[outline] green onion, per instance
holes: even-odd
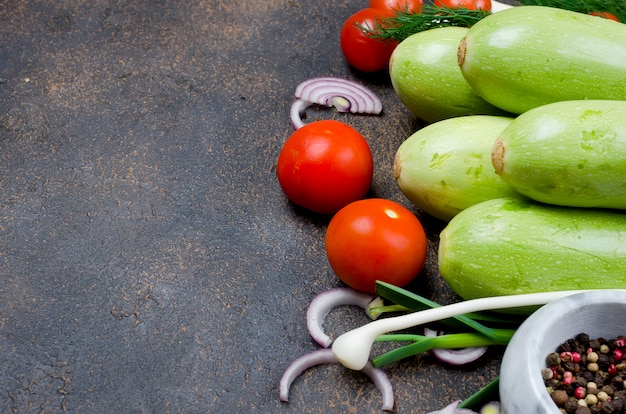
[[[439,304],[407,290],[384,282],[377,281],[376,289],[376,293],[380,296],[406,308],[417,311],[433,308],[442,307]],[[480,333],[492,340],[493,344],[502,345],[508,344],[511,337],[511,330],[507,329],[490,328],[466,315],[460,315],[450,319],[441,320],[440,322],[452,327],[456,329],[460,329],[464,326]]]

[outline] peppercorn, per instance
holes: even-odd
[[[601,413],[611,414],[615,412],[614,409],[612,402],[613,401],[608,400],[608,401],[603,402],[601,407],[602,409]]]
[[[589,382],[593,382],[593,381],[595,378],[595,374],[590,371],[586,370],[582,372],[582,377]],[[595,383],[594,384],[595,386]]]
[[[545,380],[549,380],[553,378],[554,378],[554,371],[549,368],[544,368],[542,371],[542,378]]]
[[[568,413],[574,413],[577,408],[579,405],[577,398],[571,397],[564,403],[563,409]]]
[[[590,338],[588,334],[584,333],[579,333],[579,334],[575,336],[575,340],[579,343],[584,344],[588,344],[590,340]]]
[[[547,367],[541,371],[545,386],[561,413],[566,414],[626,414],[626,336],[621,336],[616,339],[608,339],[600,337],[595,339],[589,339],[588,334],[580,333],[575,338],[565,341],[546,357]]]
[[[597,363],[600,368],[604,370],[605,369],[607,369],[610,363],[609,356],[606,354],[608,353],[600,353],[598,357]]]
[[[549,354],[546,359],[547,364],[549,367],[556,366],[557,366],[561,364],[561,359],[559,354],[555,352]]]
[[[610,397],[612,397],[614,395],[615,389],[610,385],[606,385],[602,387],[602,392],[604,392]]]
[[[569,397],[565,391],[563,390],[556,390],[551,393],[551,397],[557,406],[563,406],[568,399]]]
[[[592,394],[588,394],[585,398],[585,401],[588,406],[592,406],[598,403],[598,399],[596,395]]]
[[[578,399],[583,399],[586,395],[586,390],[584,387],[580,386],[578,386],[574,391],[574,396]]]

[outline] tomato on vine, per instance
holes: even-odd
[[[400,11],[412,13],[418,13],[421,11],[423,4],[423,0],[370,0],[369,4],[369,8],[380,9],[395,11]]]
[[[286,141],[279,155],[277,166],[277,178],[287,198],[297,205],[317,213],[326,214],[333,214],[346,205],[365,196],[370,187],[373,177],[373,157],[368,143],[360,133],[345,123],[333,120],[322,120],[307,124],[296,130]]]
[[[365,8],[353,14],[345,21],[340,33],[340,45],[343,53],[348,63],[357,70],[364,72],[377,72],[388,68],[390,56],[398,43],[397,41],[383,40],[374,39],[363,29],[374,30],[381,20],[395,16],[395,12],[385,9]]]
[[[445,7],[454,9],[461,8],[471,10],[481,10],[492,11],[492,4],[491,0],[434,0],[434,5],[440,7]]]
[[[325,239],[326,254],[332,269],[345,284],[357,290],[374,293],[376,279],[398,286],[404,286],[413,280],[420,272],[425,265],[427,250],[427,240],[425,232],[419,220],[410,210],[399,204],[387,199],[374,198],[360,200],[349,204],[334,215],[328,226]]]

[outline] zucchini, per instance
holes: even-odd
[[[442,120],[420,129],[404,141],[397,150],[394,163],[394,173],[398,187],[413,204],[423,211],[439,219],[447,221],[464,209],[479,202],[493,198],[514,197],[517,193],[495,173],[491,160],[491,149],[496,138],[513,120],[513,118],[487,115],[473,115]]]
[[[626,25],[608,19],[556,8],[540,6],[521,6],[494,13],[481,20],[469,29],[459,45],[458,60],[463,76],[475,91],[484,99],[494,105],[515,114],[520,114],[532,108],[554,102],[567,100],[598,99],[626,100]]]
[[[626,289],[626,215],[612,210],[577,208],[546,205],[527,200],[502,198],[482,202],[463,211],[453,218],[441,233],[438,253],[439,269],[442,276],[454,291],[464,299],[539,292],[579,289]]]
[[[614,208],[626,209],[626,101],[607,101],[585,100],[559,102],[535,108],[519,116],[500,134],[493,147],[492,162],[497,174],[514,189],[532,199],[546,203],[565,206]]]
[[[451,26],[433,29],[413,34],[402,41],[395,49],[390,59],[389,70],[392,85],[401,102],[415,115],[420,119],[430,123],[451,117],[477,114],[502,115],[506,113],[488,103],[478,96],[465,80],[457,63],[457,49],[460,41],[467,32],[468,28]]]

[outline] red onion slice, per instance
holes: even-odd
[[[284,402],[288,402],[290,386],[296,378],[306,370],[315,366],[324,364],[339,363],[335,357],[331,349],[322,349],[313,351],[300,357],[295,360],[288,366],[280,380],[280,401]],[[382,395],[383,403],[382,409],[386,411],[393,411],[395,402],[394,401],[393,388],[386,374],[381,369],[375,368],[369,361],[361,371],[369,377],[380,391]]]
[[[487,352],[487,347],[468,347],[470,348],[452,349],[432,349],[431,351],[434,356],[441,361],[453,365],[463,365],[475,361]],[[428,337],[434,337],[443,334],[442,332],[438,332],[424,327],[424,335]]]
[[[445,407],[444,409],[436,411],[430,412],[427,414],[477,414],[477,413],[471,410],[462,408],[457,408],[458,406],[461,402],[461,400],[457,400]]]
[[[360,292],[351,288],[333,288],[317,295],[311,302],[308,308],[306,317],[308,330],[313,339],[321,346],[325,348],[329,347],[332,343],[332,339],[325,333],[322,327],[322,323],[329,312],[334,308],[343,305],[349,305],[358,306],[364,309],[369,309],[370,305],[376,300],[380,301],[381,306],[383,300],[372,294]]]
[[[308,107],[313,103],[299,99],[294,101],[291,107],[291,111],[290,116],[293,126],[298,129],[305,125],[301,117],[301,113]]]
[[[306,80],[298,85],[295,92],[296,100],[292,105],[291,110],[291,119],[296,129],[301,128],[304,124],[300,115],[309,105],[316,104],[331,107],[335,107],[338,112],[345,112],[369,114],[380,114],[382,111],[382,103],[379,97],[370,89],[358,83],[345,79],[330,77],[317,77]]]

